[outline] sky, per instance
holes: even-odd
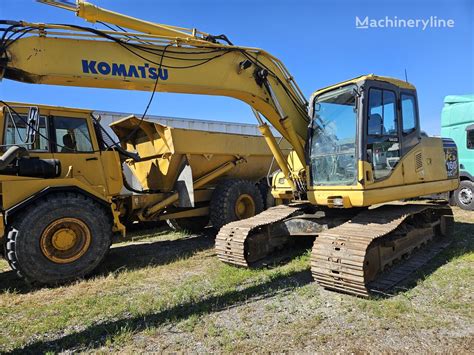
[[[198,29],[213,34],[226,34],[233,43],[244,46],[262,48],[279,58],[287,67],[307,97],[320,88],[361,75],[371,73],[405,79],[405,69],[409,81],[417,87],[422,129],[431,134],[439,134],[441,109],[445,95],[474,94],[474,0],[364,0],[360,1],[338,0],[229,0],[223,1],[199,0],[134,0],[89,0],[96,5],[131,16],[154,22]],[[106,89],[81,88],[26,84],[4,80],[0,84],[0,96],[2,100],[88,108],[96,110],[143,113],[151,93]],[[148,114],[220,121],[255,123],[255,118],[246,104],[231,98],[179,94],[157,93]],[[0,19],[50,23],[69,23],[101,28],[101,26],[88,23],[68,11],[38,3],[33,0],[0,0]],[[356,28],[356,17],[360,20],[409,19],[418,20],[437,19],[452,20],[452,27],[423,29],[421,22],[417,28]]]

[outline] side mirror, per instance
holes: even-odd
[[[39,114],[39,108],[37,107],[30,107],[29,109],[27,121],[27,139],[29,144],[33,144],[36,140],[36,136],[39,130],[40,121]]]

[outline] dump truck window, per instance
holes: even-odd
[[[89,152],[93,151],[93,148],[86,119],[76,118],[54,117],[53,121],[56,141],[56,152],[63,153]]]
[[[402,112],[402,117],[403,133],[407,134],[414,131],[416,128],[416,116],[415,99],[413,95],[401,94]]]
[[[473,130],[469,130],[465,133],[467,133],[467,148],[470,149],[474,149],[474,128]]]
[[[16,145],[25,147],[29,150],[38,151],[47,151],[49,150],[47,126],[46,124],[47,118],[43,116],[40,116],[39,132],[37,132],[36,139],[33,145],[27,145],[24,143],[28,141],[27,132],[27,124],[28,116],[23,114],[17,115],[14,114],[6,116],[6,122],[3,151],[7,150],[11,146]]]

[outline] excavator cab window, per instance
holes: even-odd
[[[53,123],[55,138],[55,151],[59,153],[70,153],[91,152],[93,151],[93,147],[86,119],[65,117],[53,117]]]
[[[416,95],[416,91],[405,89],[400,89],[400,109],[402,129],[401,140],[402,138],[402,156],[403,156],[419,143],[422,135],[420,129],[418,111]]]
[[[400,158],[400,145],[398,127],[396,92],[390,90],[375,88],[370,88],[369,93],[367,119],[367,134],[368,138],[367,153],[369,161],[372,163],[375,179],[381,179],[387,177],[396,166]]]
[[[417,126],[416,121],[416,108],[415,99],[414,95],[408,94],[401,94],[402,117],[403,132],[405,135],[409,134],[415,130]]]
[[[356,143],[357,101],[358,97],[355,85],[350,85],[323,94],[315,98],[313,124],[317,126],[313,130],[313,136],[311,140],[310,153],[311,177],[313,186],[338,185],[353,185],[356,181]]]

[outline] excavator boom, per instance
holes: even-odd
[[[128,20],[127,16],[115,14],[116,23],[131,23],[127,26],[146,31],[151,34],[117,31],[104,31],[72,25],[48,25],[20,22],[5,29],[1,47],[1,77],[29,83],[182,93],[227,96],[244,101],[261,114],[301,153],[306,136],[309,119],[307,115],[307,102],[293,79],[280,61],[264,51],[254,48],[240,47],[218,43],[212,36],[206,35],[208,40],[187,33],[173,29],[166,33],[166,27],[134,19]],[[83,12],[90,18],[97,20],[102,18],[98,9],[85,7]]]

